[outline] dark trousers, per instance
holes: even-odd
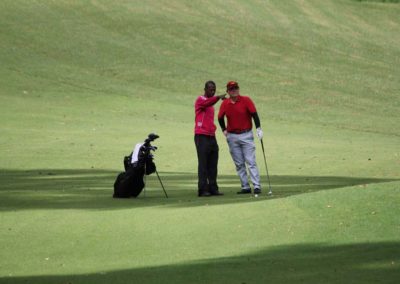
[[[199,194],[207,191],[211,193],[218,191],[217,178],[218,155],[219,149],[215,136],[212,136],[196,134],[194,139],[197,151],[198,161],[198,190]]]

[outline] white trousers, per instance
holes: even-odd
[[[246,163],[248,168],[251,180],[254,188],[261,188],[260,181],[260,177],[256,162],[255,149],[254,137],[252,131],[250,131],[243,133],[239,134],[229,133],[227,135],[227,140],[232,158],[235,164],[237,172],[241,181],[241,185],[242,189],[250,189],[246,167]]]

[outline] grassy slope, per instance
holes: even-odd
[[[0,276],[13,275],[12,282],[92,282],[141,278],[156,282],[165,275],[179,282],[197,281],[218,282],[222,279],[252,283],[271,277],[275,282],[302,279],[306,282],[342,282],[350,277],[355,281],[394,280],[399,275],[398,254],[400,227],[398,221],[399,182],[381,183],[399,178],[399,97],[400,29],[398,5],[347,1],[205,1],[195,4],[190,1],[121,1],[112,5],[105,1],[1,1],[0,6],[0,82],[1,156],[1,247],[5,247],[0,267]],[[251,95],[256,102],[267,137],[267,153],[276,200],[235,197],[237,179],[225,144],[220,134],[220,182],[227,196],[218,200],[198,200],[194,198],[196,161],[192,141],[193,100],[201,91],[203,81],[215,79],[221,92],[226,80],[235,79],[241,83],[243,93]],[[150,178],[150,190],[148,199],[121,201],[110,200],[110,186],[121,165],[120,159],[138,139],[143,139],[152,129],[160,134],[157,163],[172,199],[164,200],[154,177]],[[262,170],[261,151],[257,157]]]
[[[11,161],[17,155],[28,152],[38,167],[60,167],[59,163],[48,161],[48,142],[58,146],[50,149],[52,156],[61,152],[71,167],[92,166],[87,163],[83,165],[79,157],[88,153],[102,154],[93,166],[115,168],[120,164],[111,162],[131,147],[133,137],[143,137],[150,129],[158,131],[163,138],[174,137],[174,143],[191,155],[193,150],[185,146],[191,135],[193,98],[200,93],[204,81],[212,77],[221,87],[229,79],[240,80],[244,94],[251,94],[256,100],[265,130],[270,131],[271,146],[280,145],[273,153],[281,156],[292,148],[291,143],[278,143],[287,140],[294,128],[303,134],[309,128],[324,128],[315,132],[332,134],[334,141],[342,128],[364,132],[356,137],[378,142],[365,141],[367,147],[381,145],[381,138],[391,135],[390,146],[397,142],[398,101],[396,97],[399,87],[396,74],[399,57],[398,38],[397,5],[360,4],[347,1],[336,3],[300,2],[290,5],[272,2],[249,5],[238,2],[227,6],[204,3],[194,9],[193,4],[176,2],[160,4],[121,4],[111,8],[98,1],[89,3],[50,4],[3,2],[2,67],[1,71],[4,125],[4,145],[13,145],[13,149],[6,154],[6,161]],[[19,135],[28,134],[34,142],[32,151],[24,151],[31,147],[19,139],[11,140],[17,130]],[[196,169],[192,160],[181,169]],[[20,158],[7,167],[21,167]],[[309,158],[296,154],[300,164]],[[394,162],[394,156],[386,155],[383,160]],[[307,145],[310,140],[307,133],[303,138]],[[142,129],[143,120],[149,126]],[[164,140],[165,145],[171,144],[171,140]],[[281,163],[286,170],[289,163]],[[117,139],[124,132],[129,134]],[[340,145],[344,139],[334,142]],[[297,166],[289,172],[297,172]],[[236,21],[229,12],[236,15]],[[44,160],[38,166],[37,160]]]

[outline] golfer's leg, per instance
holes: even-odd
[[[260,181],[260,177],[256,161],[255,148],[254,138],[252,132],[248,132],[244,134],[243,135],[243,150],[246,162],[248,166],[251,180],[253,184],[254,188],[258,188],[261,189]]]
[[[208,158],[208,173],[209,191],[212,192],[218,192],[217,177],[218,158],[219,152],[219,148],[216,140],[215,137],[210,139],[210,150]]]
[[[198,160],[198,193],[200,194],[203,192],[208,191],[207,184],[207,157],[207,144],[205,140],[205,137],[201,135],[195,135],[195,143],[197,152]]]
[[[249,185],[245,164],[245,158],[243,153],[241,144],[239,139],[239,135],[235,134],[228,134],[227,140],[232,158],[235,164],[238,175],[241,181],[242,190],[243,189],[250,189],[250,183]]]

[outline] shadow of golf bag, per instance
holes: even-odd
[[[135,147],[134,151],[128,156],[124,157],[124,164],[125,172],[121,172],[117,177],[114,184],[114,191],[113,198],[128,198],[132,197],[136,198],[142,191],[145,186],[144,175],[149,175],[156,172],[156,167],[153,161],[153,156],[150,151],[154,151],[158,148],[149,143],[160,137],[153,133],[148,135],[148,138],[142,143],[138,143]]]

